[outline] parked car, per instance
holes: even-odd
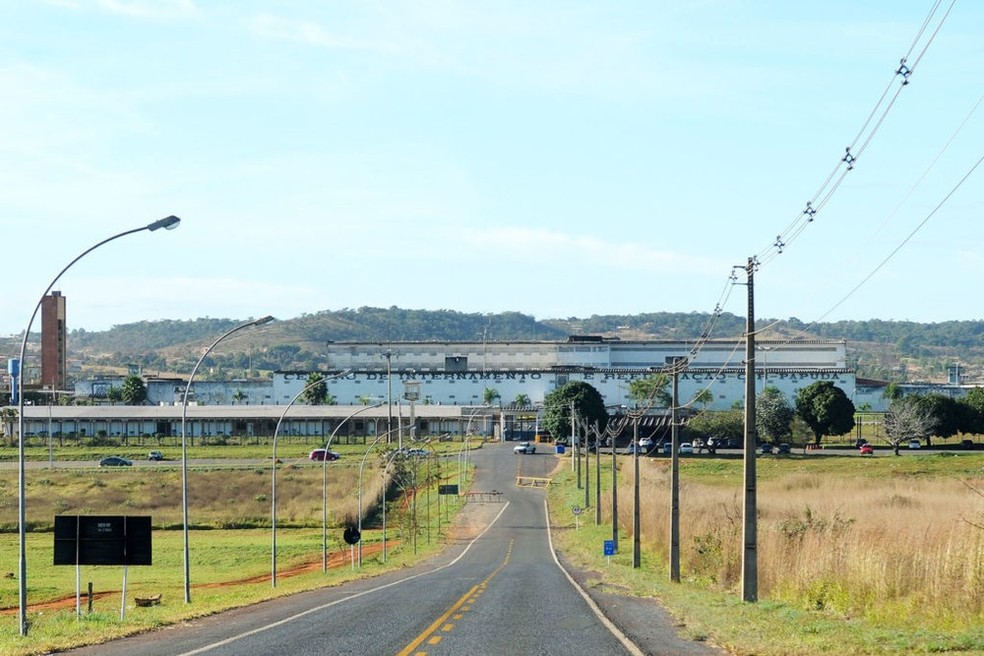
[[[639,445],[643,450],[647,451],[651,450],[654,445],[654,440],[650,437],[644,437],[639,439]]]
[[[99,462],[99,467],[118,466],[131,466],[132,462],[124,458],[117,456],[109,456],[101,459]]]
[[[777,454],[782,455],[789,455],[791,452],[791,445],[787,443],[780,443],[777,448]]]
[[[859,447],[860,454],[865,455],[874,455],[874,448],[871,444],[866,442]]]
[[[311,451],[308,458],[313,461],[333,461],[337,460],[341,457],[340,453],[322,448],[318,448]]]
[[[760,446],[760,450],[762,454],[769,454],[773,453],[773,446],[768,443],[764,443]]]
[[[662,447],[662,452],[668,455],[672,453],[672,442],[668,440],[668,441],[663,442]]]
[[[532,443],[528,442],[521,442],[514,447],[513,452],[516,454],[534,454],[536,449]]]
[[[153,461],[161,461],[165,459],[161,451],[151,451],[148,455],[148,460]]]
[[[908,448],[911,449],[919,449],[921,448],[921,444],[920,440],[916,439],[913,439],[908,442]]]
[[[693,444],[689,442],[685,442],[680,444],[679,449],[679,454],[694,454],[694,449]]]

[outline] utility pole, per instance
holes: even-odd
[[[616,553],[618,550],[618,492],[617,469],[617,444],[616,435],[609,432],[612,450],[612,538]],[[621,431],[622,424],[618,423],[619,429]]]
[[[387,361],[387,377],[388,399],[387,403],[388,407],[387,422],[387,434],[391,434],[393,430],[392,422],[393,418],[392,413],[392,379],[391,360],[392,352],[388,349],[384,354]]]
[[[595,502],[595,522],[596,526],[601,524],[601,507],[600,452],[601,432],[596,421],[595,428],[595,455],[596,477]]]
[[[574,461],[574,466],[576,473],[577,485],[577,489],[582,489],[581,461],[580,458],[580,443],[576,435],[576,428],[575,405],[574,400],[571,403],[571,444]]]
[[[587,420],[586,418],[582,423],[584,450],[584,467],[585,483],[584,487],[585,497],[584,503],[586,508],[590,508],[590,490],[591,486],[590,479],[590,452],[588,440],[588,429]]]
[[[744,467],[744,509],[743,532],[742,589],[742,600],[748,602],[757,602],[757,542],[756,458],[757,436],[755,421],[755,380],[754,376],[755,358],[754,283],[754,271],[757,265],[757,260],[753,257],[748,259],[746,268],[747,278],[747,313],[745,358]]]
[[[634,422],[633,431],[634,490],[633,529],[633,568],[639,568],[641,564],[640,508],[639,452],[638,443],[638,429],[640,417],[640,411],[636,411],[633,417]]]
[[[679,367],[683,364],[683,358],[674,358],[672,362],[672,402],[670,419],[671,423],[671,442],[672,446],[671,467],[671,520],[670,543],[670,579],[674,582],[680,582],[680,518],[679,495],[679,473],[678,390]]]

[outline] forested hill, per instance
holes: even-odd
[[[711,315],[704,313],[647,313],[632,315],[594,315],[588,318],[540,319],[516,312],[489,314],[439,310],[364,307],[320,312],[275,322],[249,333],[222,350],[250,352],[251,359],[269,352],[276,355],[265,364],[272,366],[317,367],[319,347],[328,341],[457,341],[562,340],[572,334],[595,334],[631,339],[696,339],[709,327]],[[806,324],[794,318],[786,320],[763,319],[756,322],[764,338],[777,339],[798,337],[846,340],[852,366],[857,366],[861,375],[889,379],[895,369],[926,371],[925,380],[944,375],[946,362],[960,361],[970,371],[984,364],[984,321],[954,321],[931,324],[877,320]],[[73,330],[69,337],[69,355],[84,360],[96,358],[103,363],[145,363],[180,372],[200,348],[246,319],[213,319],[146,321],[115,326],[106,331]],[[714,320],[711,338],[738,338],[744,333],[744,318],[725,313]]]

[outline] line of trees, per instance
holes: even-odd
[[[792,403],[776,387],[767,387],[756,398],[756,428],[760,441],[775,445],[792,440],[794,423],[799,420],[812,435],[812,444],[820,445],[824,437],[846,435],[855,428],[856,408],[844,391],[829,381],[819,381],[799,390]],[[916,438],[930,446],[932,437],[947,439],[959,434],[975,435],[984,433],[984,388],[974,388],[961,400],[938,394],[900,396],[890,388],[888,393],[896,395],[884,417],[885,441],[898,453],[900,446]],[[609,416],[601,394],[590,384],[575,380],[555,390],[544,401],[543,426],[554,435],[568,435],[571,431],[571,412],[592,424],[607,425]],[[688,439],[742,440],[744,436],[744,413],[740,403],[728,411],[700,412],[689,419],[685,430]],[[661,374],[636,381],[629,394],[644,408],[667,408],[672,402],[665,389],[669,379]]]

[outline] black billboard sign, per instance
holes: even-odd
[[[54,565],[152,565],[152,536],[151,517],[144,516],[56,516],[54,526]]]

